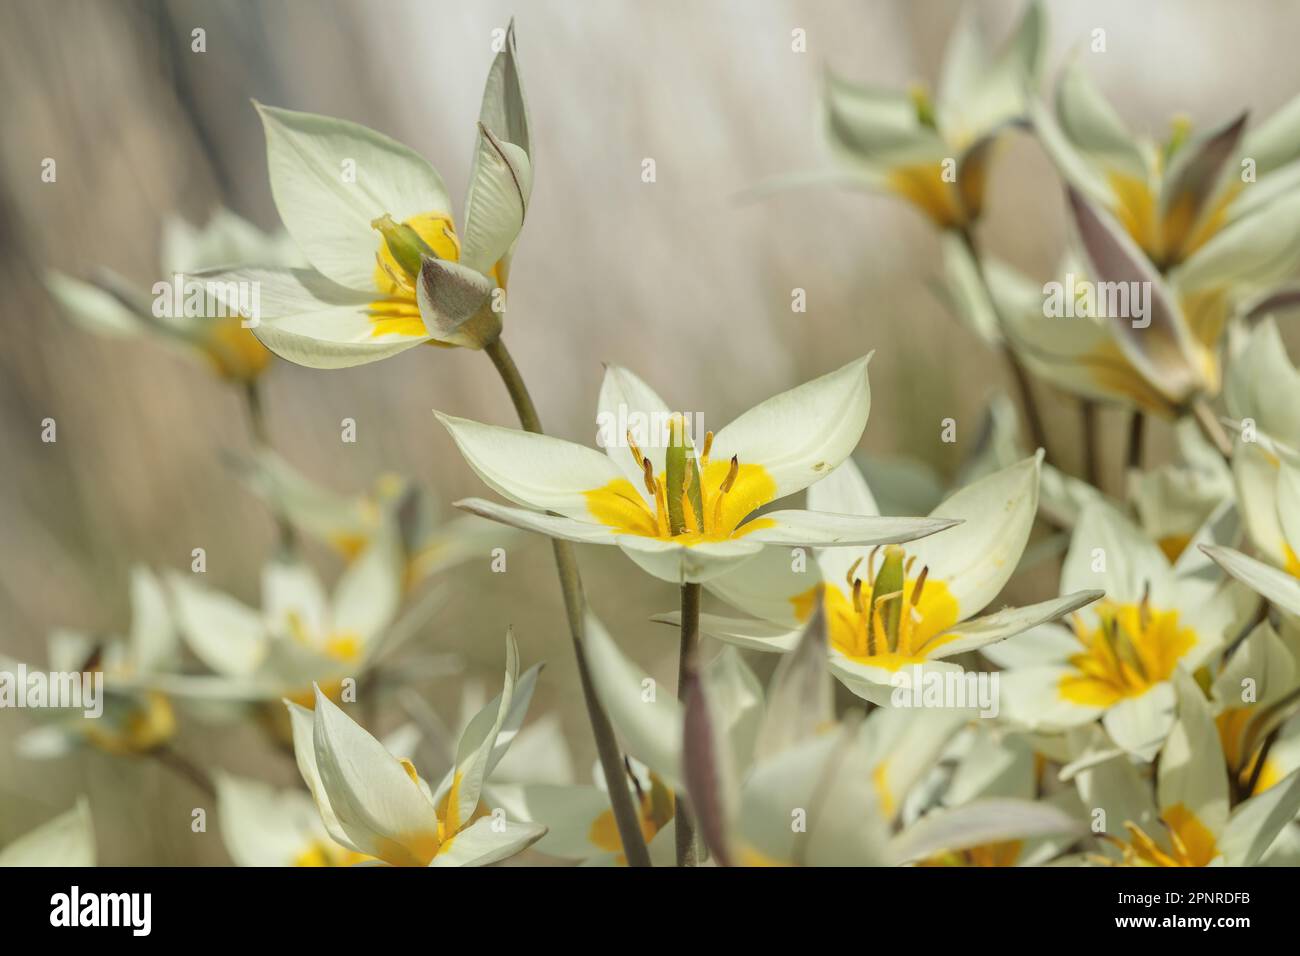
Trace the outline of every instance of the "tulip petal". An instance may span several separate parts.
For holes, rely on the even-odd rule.
[[[501,139],[481,122],[478,127],[479,137],[465,206],[465,223],[460,261],[467,267],[485,275],[490,275],[497,262],[505,256],[515,243],[523,224],[532,187],[532,169],[527,153],[519,146]]]
[[[1112,740],[1128,753],[1146,762],[1150,762],[1166,741],[1175,722],[1175,690],[1169,682],[1161,682],[1151,686],[1140,696],[1124,698],[1107,710],[1101,721]]]
[[[749,650],[783,653],[791,650],[797,645],[801,632],[757,619],[731,618],[707,613],[700,615],[700,627],[702,633],[721,641]],[[655,622],[676,626],[680,626],[680,612],[670,612],[652,617]]]
[[[920,860],[934,855],[992,843],[1078,833],[1084,829],[1080,821],[1047,802],[997,797],[980,799],[958,807],[931,811],[897,837],[891,844],[891,856],[900,863]]]
[[[915,556],[917,567],[928,566],[930,578],[944,582],[958,603],[958,620],[977,613],[996,597],[1014,572],[1026,545],[1036,515],[1041,453],[959,490],[935,509],[930,518],[956,520],[963,523],[934,537],[908,544],[905,549],[909,556]]]
[[[961,519],[939,518],[902,518],[845,514],[797,510],[780,510],[762,514],[762,526],[746,535],[748,539],[766,544],[790,547],[825,548],[837,547],[854,548],[913,541],[956,526]]]
[[[585,543],[614,544],[616,535],[604,526],[557,515],[517,508],[477,498],[457,500],[454,505],[475,515],[524,530],[537,532],[553,538]]]
[[[203,664],[218,674],[237,678],[252,675],[266,658],[268,634],[260,614],[232,597],[212,590],[190,579],[194,576],[171,572],[168,578],[178,625],[190,649]]]
[[[1300,579],[1229,548],[1213,547],[1204,549],[1228,574],[1247,585],[1283,610],[1291,614],[1300,615]]]
[[[314,742],[317,770],[341,829],[359,850],[394,865],[426,865],[437,848],[438,817],[429,796],[382,744],[350,718],[318,689],[315,696],[314,723]]]
[[[1260,794],[1245,801],[1234,808],[1218,841],[1218,847],[1228,866],[1255,866],[1273,844],[1279,833],[1293,821],[1300,810],[1300,770],[1296,770]]]
[[[960,623],[937,638],[943,642],[930,655],[931,659],[938,659],[981,648],[1058,618],[1105,596],[1103,591],[1094,590],[1075,593],[1024,607],[1009,607],[988,615]]]
[[[687,546],[668,540],[629,535],[618,535],[614,542],[639,566],[648,573],[662,580],[675,584],[708,582],[720,575],[741,566],[763,550],[763,545],[751,535],[746,538],[696,544]]]
[[[496,492],[520,505],[594,523],[587,493],[624,480],[621,470],[603,454],[581,445],[542,435],[480,423],[435,412],[440,422],[447,428],[467,462],[485,483]]]
[[[587,614],[584,643],[594,687],[628,753],[648,766],[674,791],[681,790],[682,706],[667,688],[661,687],[642,669],[623,654],[598,619]]]
[[[485,866],[504,860],[517,854],[541,839],[547,831],[546,827],[539,824],[496,819],[492,817],[485,817],[459,832],[451,842],[449,847],[433,858],[429,865],[435,867]]]
[[[867,370],[870,354],[840,369],[760,403],[716,433],[710,459],[723,461],[734,456],[743,464],[761,465],[776,487],[768,500],[774,500],[808,487],[843,462],[859,442],[870,411],[870,391]]]
[[[315,269],[341,285],[360,290],[375,290],[375,258],[382,241],[370,222],[386,213],[399,223],[423,213],[448,214],[451,207],[443,182],[435,169],[418,153],[386,136],[358,124],[334,118],[255,104],[264,125],[272,194],[283,223]]]
[[[90,809],[86,798],[80,796],[74,808],[50,820],[11,843],[0,851],[0,867],[90,867],[95,865],[95,839]]]
[[[312,711],[288,700],[284,701],[290,717],[295,759],[300,774],[315,802],[323,824],[330,837],[344,847],[360,852],[341,825],[330,801],[329,794],[323,782],[318,768],[314,738],[315,715]]]
[[[1229,805],[1228,773],[1219,732],[1203,692],[1186,669],[1178,668],[1173,679],[1179,715],[1164,745],[1159,763],[1157,790],[1161,812],[1180,806],[1192,812],[1198,821],[1215,834],[1221,833],[1227,822]]]
[[[636,460],[628,444],[628,432],[644,457],[650,460],[656,476],[666,471],[667,423],[671,412],[664,400],[648,385],[631,371],[617,365],[608,365],[603,378],[598,403],[597,421],[599,429],[598,443],[621,469],[634,488],[649,500],[644,490],[644,469]],[[704,436],[689,436],[699,440]]]

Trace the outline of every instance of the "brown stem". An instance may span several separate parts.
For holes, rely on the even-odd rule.
[[[1098,443],[1098,404],[1090,399],[1082,399],[1080,403],[1081,419],[1081,426],[1083,434],[1083,468],[1085,480],[1095,488],[1100,488],[1100,467]]]
[[[1134,409],[1131,416],[1129,426],[1126,459],[1126,471],[1141,470],[1144,449],[1146,417],[1145,413],[1139,409]]]
[[[181,754],[168,746],[163,746],[150,751],[150,755],[162,765],[188,780],[208,797],[212,799],[216,799],[216,791],[215,786],[208,774]]]
[[[570,542],[552,538],[553,552],[565,604],[582,691],[608,790],[615,820],[629,866],[650,866],[650,860],[640,823],[640,816],[633,804],[630,789],[626,786],[625,767],[609,718],[597,698],[590,674],[583,644],[584,632],[585,600],[574,548]],[[524,430],[538,434],[544,434],[536,408],[519,371],[503,340],[498,338],[483,349],[491,360],[508,392]]]
[[[681,587],[681,615],[677,689],[678,699],[682,700],[690,676],[695,669],[699,642],[699,626],[701,595],[701,585],[697,583],[684,583]],[[695,826],[686,802],[680,792],[675,798],[674,810],[676,861],[679,867],[695,867],[698,862],[696,849]]]

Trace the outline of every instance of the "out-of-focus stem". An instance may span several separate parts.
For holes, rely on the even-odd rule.
[[[1145,439],[1146,414],[1139,409],[1133,409],[1129,425],[1126,461],[1126,470],[1131,471],[1141,469]]]
[[[552,538],[553,552],[568,618],[581,687],[606,783],[615,820],[629,866],[650,866],[650,861],[637,810],[626,782],[626,770],[610,721],[595,693],[583,645],[584,635],[585,600],[574,550],[570,542]],[[524,430],[538,434],[544,434],[533,400],[513,359],[500,337],[483,349],[491,360],[508,392]]]
[[[679,700],[683,699],[689,677],[695,668],[699,639],[699,628],[701,593],[701,585],[697,583],[684,583],[681,587],[681,614],[677,690]],[[675,830],[676,862],[679,867],[697,865],[695,830],[694,824],[683,796],[679,793],[675,798],[674,822]]]
[[[1098,404],[1090,399],[1082,399],[1080,403],[1081,423],[1083,434],[1083,468],[1085,480],[1095,488],[1100,488],[1100,469],[1098,439]]]
[[[1047,444],[1045,429],[1027,371],[1009,343],[1007,324],[991,288],[977,242],[969,226],[964,226],[958,232],[974,263],[984,291],[1002,334],[1001,352],[1014,381],[1033,448],[1043,448],[1049,461],[1054,458]]]
[[[272,446],[258,379],[252,378],[245,382],[244,394],[249,416],[250,429],[254,444],[259,452],[271,450]],[[284,559],[289,557],[295,552],[297,544],[295,531],[285,516],[274,488],[270,492],[270,503],[277,529],[278,551],[280,558]]]
[[[1230,460],[1232,453],[1232,445],[1222,426],[1204,398],[1196,398],[1191,405],[1191,410],[1194,418],[1204,435],[1226,460]]]

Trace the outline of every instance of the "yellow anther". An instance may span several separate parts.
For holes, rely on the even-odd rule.
[[[712,447],[714,436],[713,431],[707,431],[704,440],[703,447],[700,458],[702,467],[707,464]]]
[[[862,590],[863,583],[861,579],[855,579],[851,582],[853,606],[857,613],[861,614],[863,609]]]
[[[734,486],[737,479],[739,468],[738,456],[733,455],[730,462],[729,470],[720,487],[720,494],[727,494]]]

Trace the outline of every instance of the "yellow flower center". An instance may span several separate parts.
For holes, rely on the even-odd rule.
[[[1123,851],[1122,865],[1131,866],[1180,867],[1206,867],[1218,854],[1215,836],[1184,804],[1180,803],[1167,808],[1161,815],[1160,822],[1164,826],[1169,842],[1169,849],[1162,847],[1135,823],[1128,821],[1124,824],[1128,839],[1113,836],[1108,839]]]
[[[459,261],[460,247],[452,220],[443,213],[419,214],[397,225],[387,216],[377,218],[376,223],[387,221],[381,232],[374,276],[375,284],[385,297],[370,303],[369,310],[373,327],[371,336],[399,335],[421,337],[428,333],[420,315],[416,294],[418,269],[404,249],[401,235],[389,230],[389,223],[394,229],[411,230],[420,242],[437,257],[451,261]]]
[[[1126,173],[1111,170],[1107,177],[1114,199],[1113,212],[1123,227],[1159,269],[1164,272],[1183,262],[1224,227],[1232,204],[1244,185],[1236,181],[1226,188],[1211,208],[1198,210],[1195,197],[1189,192],[1178,196],[1161,216],[1158,210],[1158,197],[1152,183]]]
[[[349,866],[368,861],[375,858],[345,848],[328,840],[314,840],[294,860],[293,867],[336,867]]]
[[[959,604],[943,580],[931,579],[925,566],[913,577],[915,560],[896,545],[884,547],[884,558],[877,571],[876,564],[880,548],[873,549],[866,561],[866,578],[857,575],[863,561],[855,562],[846,576],[846,587],[825,581],[792,599],[797,620],[806,621],[812,616],[819,595],[824,599],[830,645],[851,659],[892,670],[922,662],[955,635],[945,634],[958,622]]]
[[[218,374],[226,378],[241,381],[252,381],[271,361],[273,356],[248,328],[243,327],[243,317],[238,315],[210,318],[206,325],[207,335],[202,344],[203,352],[213,364]]]
[[[1074,634],[1083,649],[1068,659],[1074,671],[1061,678],[1059,691],[1063,699],[1089,706],[1108,707],[1122,699],[1140,696],[1152,686],[1170,678],[1179,660],[1198,642],[1194,628],[1179,626],[1179,612],[1154,609],[1146,599],[1136,604],[1120,604],[1104,599],[1094,607],[1099,622],[1089,630],[1079,615],[1074,616]]]
[[[106,752],[116,755],[143,754],[160,747],[176,734],[176,718],[170,699],[161,692],[144,693],[119,722],[101,729],[100,724],[108,725],[108,721],[92,721],[93,726],[86,731],[86,737],[95,746]]]
[[[916,865],[922,867],[1011,867],[1016,865],[1023,845],[1021,841],[1013,840],[993,843],[971,847],[963,850],[945,852],[918,862]]]
[[[650,773],[651,788],[647,793],[633,775],[629,775],[638,795],[638,816],[643,837],[647,844],[672,820],[675,810],[674,795],[657,775]],[[590,841],[602,850],[616,854],[616,864],[625,866],[627,861],[612,809],[607,809],[597,816],[588,834]]]
[[[738,538],[772,524],[769,519],[760,518],[741,524],[753,511],[774,499],[776,484],[763,466],[741,462],[734,456],[728,461],[710,461],[713,432],[707,433],[698,463],[688,455],[684,456],[686,464],[679,478],[666,470],[656,474],[649,458],[644,456],[629,434],[628,441],[631,453],[642,472],[644,485],[654,504],[652,509],[628,479],[617,479],[600,488],[584,492],[589,511],[596,520],[618,533],[673,541],[688,547],[703,542],[715,542]]]

